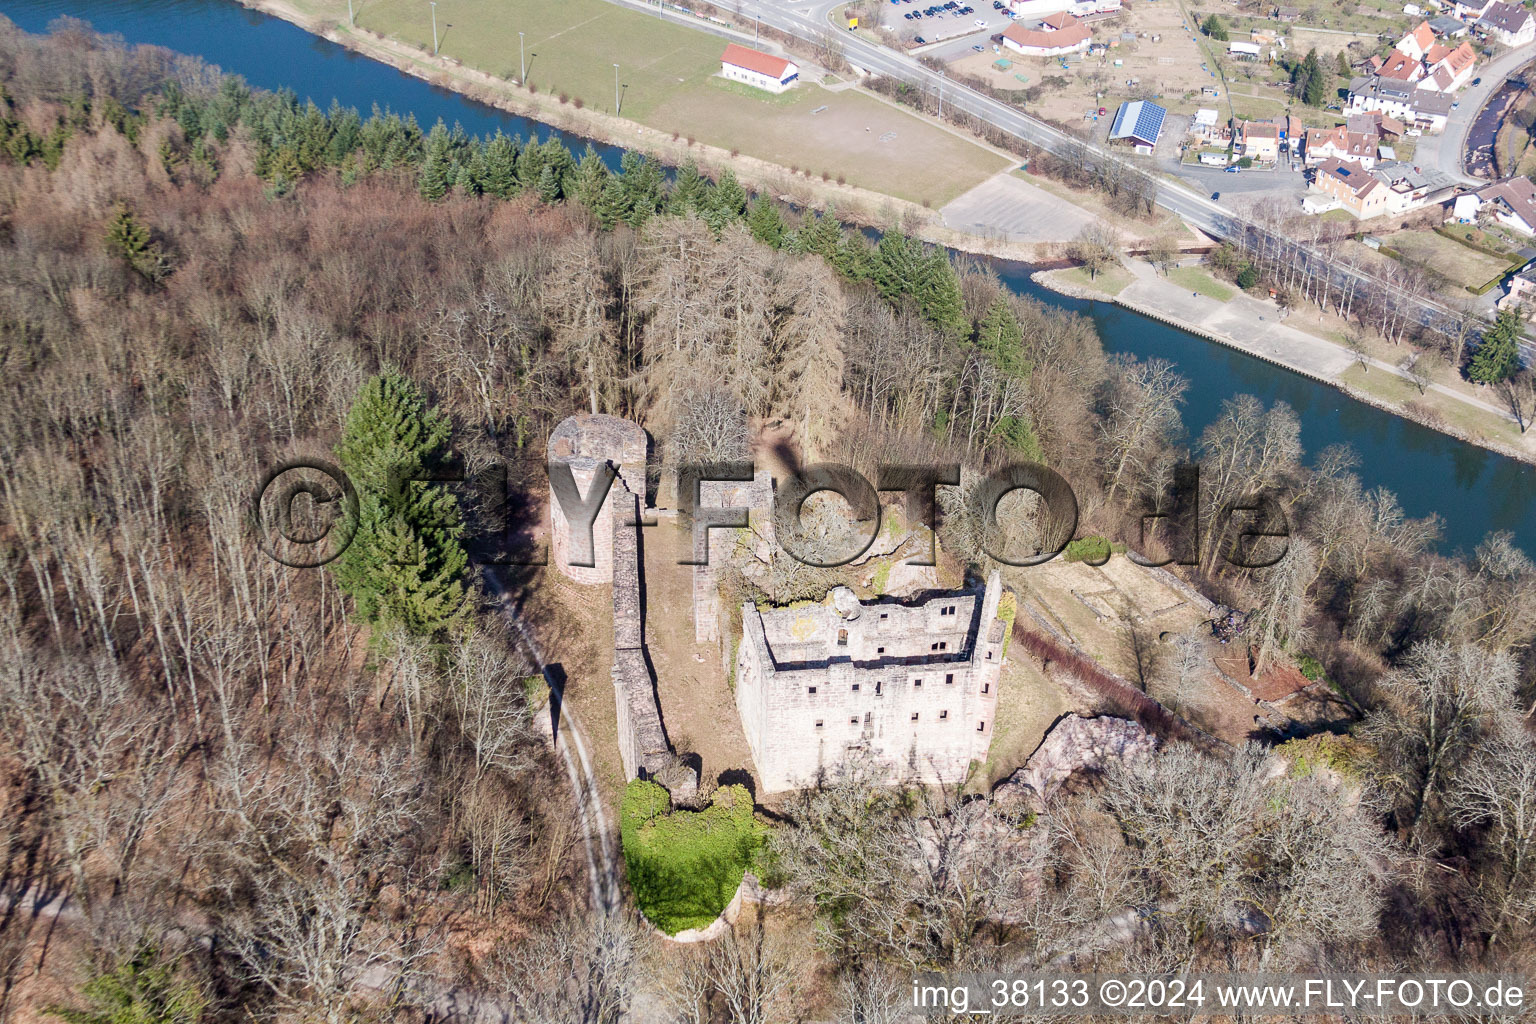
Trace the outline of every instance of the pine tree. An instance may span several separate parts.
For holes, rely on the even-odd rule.
[[[1520,368],[1518,343],[1522,327],[1522,318],[1520,312],[1511,306],[1499,311],[1495,323],[1484,335],[1471,360],[1467,376],[1475,382],[1491,385],[1500,383],[1514,375]]]
[[[804,220],[797,233],[798,243],[804,252],[820,256],[829,261],[834,261],[840,250],[841,228],[836,220],[834,211],[830,209],[825,214],[815,213]]]
[[[138,222],[128,205],[119,203],[106,231],[105,242],[108,252],[123,259],[131,269],[153,282],[161,281],[169,272],[169,260],[154,240],[149,229]]]
[[[440,485],[420,482],[443,462],[451,426],[444,414],[430,407],[414,382],[397,371],[387,370],[365,382],[349,411],[337,455],[357,491],[359,511],[357,529],[350,545],[333,564],[338,584],[352,597],[360,617],[379,627],[401,626],[415,636],[437,637],[459,626],[467,616],[465,581],[467,558],[460,540],[464,528],[456,499]]]
[[[662,209],[665,198],[665,179],[660,166],[648,157],[632,152],[626,152],[621,158],[621,174],[628,211],[625,221],[635,228],[642,227],[649,218]]]
[[[902,294],[913,294],[918,283],[920,272],[920,253],[901,231],[891,230],[884,233],[875,247],[871,270],[871,279],[877,290],[888,302],[893,302]]]
[[[1349,77],[1351,74],[1351,67],[1346,52],[1341,50],[1337,53],[1336,64],[1337,74],[1342,77]]]
[[[546,163],[542,166],[536,188],[538,194],[541,201],[548,204],[553,204],[559,201],[561,195],[559,181],[553,166]]]
[[[730,169],[725,169],[711,191],[711,203],[716,207],[729,219],[739,219],[746,210],[748,197],[746,192]]]
[[[468,162],[462,166],[456,178],[457,187],[467,195],[485,195],[488,172],[482,147],[476,145]]]
[[[756,239],[777,249],[785,244],[786,225],[777,207],[767,196],[759,195],[750,207],[747,217],[747,225]]]
[[[971,325],[965,314],[964,299],[958,278],[944,250],[938,247],[931,247],[920,264],[917,294],[919,305],[925,317],[936,326],[952,341],[960,341],[969,334]]]
[[[426,144],[426,153],[419,177],[419,192],[424,199],[435,202],[444,198],[449,190],[452,167],[449,139],[442,122],[438,122],[429,135]]]
[[[575,198],[590,210],[595,213],[611,176],[605,163],[589,142],[577,167],[575,175]]]
[[[592,208],[594,214],[600,226],[607,229],[624,220],[628,214],[627,197],[622,181],[619,177],[610,175],[606,180]]]
[[[685,216],[689,213],[698,213],[702,211],[709,191],[709,184],[701,175],[695,162],[691,158],[677,170],[667,204],[668,211],[674,215]]]
[[[1023,354],[1023,332],[1005,297],[1000,294],[990,305],[977,327],[977,345],[990,356],[995,365],[1011,375],[1027,377],[1030,367]]]
[[[519,140],[507,136],[499,131],[483,148],[486,166],[485,191],[502,199],[510,198],[520,190],[516,167],[520,147]]]
[[[1228,32],[1218,16],[1212,12],[1201,26],[1201,31],[1208,37],[1217,41],[1226,41],[1230,38]]]

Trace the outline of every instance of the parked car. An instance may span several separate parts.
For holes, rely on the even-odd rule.
[[[914,39],[914,43],[918,45],[922,45],[926,44],[926,40],[921,36],[916,36]]]
[[[1480,85],[1481,80],[1480,76],[1472,80],[1471,85],[1476,86]]]
[[[1221,193],[1218,191],[1212,193],[1210,198],[1212,202],[1219,201]]]
[[[971,49],[975,52],[980,53],[985,51],[981,45],[973,45]]]
[[[984,19],[976,19],[974,23],[979,27],[984,28],[986,27],[987,23]]]
[[[1225,173],[1234,173],[1232,174],[1240,173],[1241,169],[1238,165],[1232,165],[1225,168]]]

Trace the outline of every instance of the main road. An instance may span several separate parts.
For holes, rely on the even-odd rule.
[[[756,5],[741,7],[743,16],[755,17],[765,24],[816,46],[827,40],[840,47],[844,58],[857,68],[941,94],[945,105],[976,117],[1044,151],[1059,155],[1076,146],[1087,146],[1097,159],[1121,159],[1109,152],[938,73],[912,57],[833,26],[829,13],[843,0],[764,0]],[[1214,239],[1262,239],[1266,230],[1182,184],[1159,177],[1156,203]],[[1455,319],[1460,313],[1443,304],[1405,290],[1350,267],[1339,266],[1319,252],[1297,246],[1317,264],[1327,266],[1335,282],[1354,280],[1355,284],[1384,290],[1415,311],[1414,320],[1434,329]],[[611,0],[622,5],[641,8],[696,28],[707,25],[720,34],[739,38],[742,34],[727,28],[719,28],[655,0]]]

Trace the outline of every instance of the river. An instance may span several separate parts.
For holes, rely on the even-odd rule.
[[[1309,454],[1340,441],[1352,445],[1363,461],[1357,472],[1368,487],[1383,486],[1395,492],[1409,516],[1440,515],[1445,522],[1442,550],[1469,550],[1491,530],[1509,530],[1526,551],[1536,551],[1536,467],[1490,452],[1358,402],[1338,390],[1110,304],[1067,298],[1033,284],[1026,264],[994,262],[999,274],[1012,289],[1093,319],[1107,351],[1171,359],[1191,381],[1183,417],[1192,437],[1219,414],[1221,401],[1240,393],[1254,394],[1268,404],[1282,399],[1296,409],[1302,424],[1302,440]],[[325,108],[333,98],[366,114],[374,105],[413,115],[427,128],[439,118],[473,133],[550,134],[549,127],[481,105],[330,43],[279,19],[249,10],[229,0],[0,0],[0,11],[26,31],[43,32],[54,17],[70,14],[134,43],[156,44],[200,57],[265,89],[288,88]],[[619,149],[598,146],[606,161],[616,166]]]

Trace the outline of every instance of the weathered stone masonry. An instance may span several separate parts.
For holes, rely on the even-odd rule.
[[[550,440],[550,458],[569,461],[584,495],[601,462],[613,464],[619,471],[594,525],[594,568],[569,565],[569,532],[559,507],[552,508],[552,534],[556,568],[576,582],[612,582],[614,645],[611,674],[615,692],[618,746],[627,778],[651,778],[667,786],[676,801],[689,802],[697,793],[697,774],[678,759],[667,739],[644,646],[644,615],[639,525],[643,504],[646,445],[643,429],[617,417],[581,415],[568,418],[557,427]]]
[[[994,571],[983,591],[932,594],[913,602],[881,601],[861,605],[850,591],[840,587],[828,602],[789,608],[764,608],[743,604],[743,635],[736,662],[736,700],[764,792],[781,791],[813,783],[819,774],[854,756],[867,756],[884,765],[890,781],[955,782],[965,777],[973,760],[985,759],[994,729],[1005,628],[998,616],[1001,580]]]

